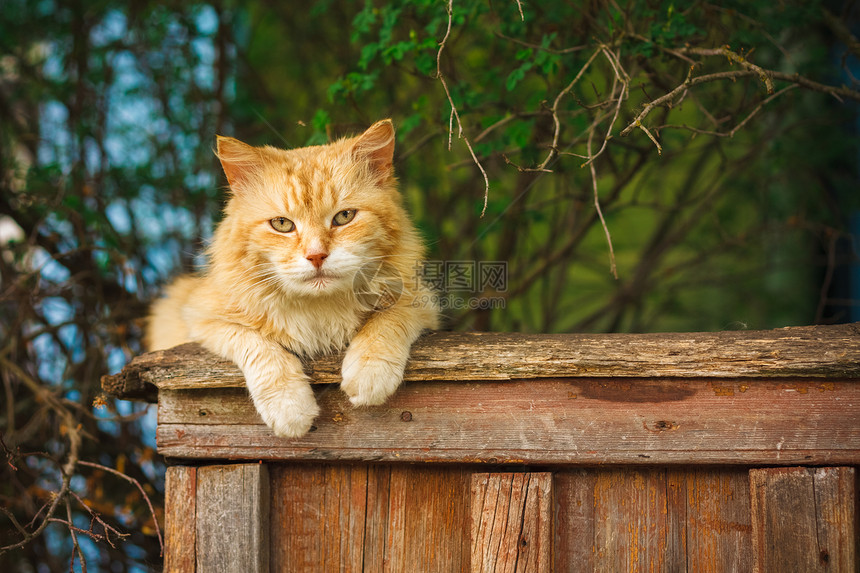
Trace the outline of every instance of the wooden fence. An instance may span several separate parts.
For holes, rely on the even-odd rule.
[[[384,406],[354,409],[338,387],[340,357],[325,358],[308,365],[322,410],[311,433],[301,439],[276,439],[255,413],[237,368],[192,345],[139,356],[118,375],[103,379],[105,389],[121,398],[158,400],[158,449],[167,459],[165,571],[295,571],[436,572],[475,571],[858,572],[858,505],[856,467],[860,462],[860,325],[846,325],[749,332],[631,335],[535,335],[488,333],[430,333],[415,344],[403,388]]]

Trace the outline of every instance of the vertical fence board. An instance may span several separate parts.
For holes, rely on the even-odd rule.
[[[688,476],[689,472],[682,470],[666,470],[666,492],[667,536],[668,542],[665,563],[672,568],[667,570],[673,573],[687,571],[691,573],[696,570],[687,566],[689,546],[688,541],[688,527],[687,518],[688,504],[686,496]]]
[[[164,569],[165,573],[194,573],[196,566],[196,493],[197,483],[196,468],[187,466],[172,466],[167,468],[165,480],[165,542]]]
[[[729,572],[746,572],[752,569],[752,544],[747,471],[732,469],[677,469],[644,471],[623,468],[562,471],[555,475],[555,521],[554,570],[560,572],[604,571]]]
[[[573,470],[556,472],[554,476],[554,531],[553,570],[557,573],[566,572],[570,573],[589,572],[594,570],[595,546],[594,517],[594,488],[596,480],[595,470]]]
[[[323,467],[318,465],[300,465],[274,465],[271,469],[271,513],[270,528],[272,572],[295,570],[311,572],[322,571],[323,555],[323,536],[325,501],[325,479]]]
[[[666,472],[662,470],[612,470],[597,472],[594,497],[595,511],[595,571],[619,572],[630,571],[675,571],[683,569],[683,564],[668,563],[668,559],[680,552],[669,547],[681,541],[669,538],[667,507]]]
[[[368,471],[366,466],[285,465],[272,467],[272,495],[271,540],[272,570],[277,571],[327,571],[337,569],[360,571],[363,567],[365,543],[365,516],[367,505]]]
[[[389,495],[391,480],[391,468],[387,466],[368,465],[367,469],[366,518],[364,556],[364,564],[363,571],[385,571],[386,547],[389,528]]]
[[[471,530],[471,572],[503,573],[550,571],[552,532],[552,473],[484,473],[472,475],[471,482],[472,509]]]
[[[219,465],[202,467],[197,469],[197,572],[202,573],[226,571],[241,571],[249,573],[264,573],[269,571],[269,479],[266,465],[261,464],[239,464],[235,465]]]
[[[383,562],[383,572],[388,573],[408,572],[410,568],[406,552],[406,528],[405,524],[407,516],[407,494],[410,483],[410,473],[407,467],[396,466],[390,469],[389,490],[389,498],[386,539],[385,558]]]
[[[349,571],[360,571],[363,565],[364,535],[367,498],[367,466],[338,465],[325,467],[325,504],[323,538],[324,570],[330,570],[334,567]]]
[[[272,467],[272,570],[313,572],[334,570],[399,572],[410,573],[414,571],[446,573],[468,569],[468,474],[459,468],[426,468],[403,466],[297,464]]]
[[[778,468],[754,469],[749,472],[753,531],[755,571],[803,571],[854,572],[856,565],[856,478],[854,468]]]
[[[703,469],[684,471],[683,485],[686,490],[686,509],[685,532],[688,571],[707,573],[744,573],[752,570],[752,531],[749,496],[749,479],[746,471],[731,469],[709,470]]]
[[[856,469],[852,467],[832,467],[830,468],[815,468],[814,475],[818,529],[820,549],[819,554],[820,559],[830,565],[830,571],[850,571],[858,566],[856,559],[858,537],[857,518],[857,490]]]
[[[404,497],[405,503],[402,514],[404,549],[403,553],[405,560],[404,567],[396,570],[410,573],[417,571],[432,573],[449,573],[469,570],[469,542],[470,472],[459,468],[409,466],[405,480],[395,481],[392,473],[392,499]],[[394,486],[406,489],[403,493],[397,491]]]

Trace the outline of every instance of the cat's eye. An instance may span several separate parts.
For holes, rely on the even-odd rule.
[[[332,224],[335,226],[341,226],[346,224],[352,221],[356,214],[357,210],[353,209],[349,209],[347,210],[343,210],[337,213],[332,220]]]
[[[276,217],[269,221],[272,228],[276,231],[283,233],[287,233],[292,232],[295,228],[295,224],[290,220],[284,217]]]

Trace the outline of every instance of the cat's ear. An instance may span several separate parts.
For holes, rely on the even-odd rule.
[[[234,138],[221,136],[217,136],[217,149],[216,154],[220,161],[231,189],[235,192],[237,187],[241,187],[260,169],[261,159],[259,150]]]
[[[381,181],[387,179],[392,173],[394,148],[395,144],[395,131],[391,120],[387,119],[376,122],[361,135],[357,137],[353,149],[356,159],[367,160],[373,172],[378,175]]]

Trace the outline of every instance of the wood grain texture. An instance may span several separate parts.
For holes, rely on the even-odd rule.
[[[594,523],[595,571],[609,573],[639,571],[677,571],[683,565],[666,561],[678,553],[668,549],[678,541],[669,537],[670,529],[668,525],[670,517],[664,509],[667,505],[667,493],[664,470],[644,470],[597,472],[594,488]]]
[[[463,470],[401,466],[295,464],[290,465],[272,465],[272,487],[271,540],[272,571],[375,571],[393,573],[468,571],[468,507],[469,501],[468,474]]]
[[[594,571],[596,547],[595,540],[594,500],[596,476],[597,472],[606,470],[584,469],[573,469],[555,472],[553,476],[554,506],[553,549],[553,571],[559,573],[586,573]]]
[[[638,571],[745,573],[752,569],[752,544],[747,471],[742,469],[647,469],[621,468],[559,471],[554,474],[555,501],[553,571],[575,573],[597,571],[621,572]]]
[[[591,335],[581,334],[539,334],[434,332],[422,337],[413,347],[405,375],[406,381],[451,380],[504,380],[567,377],[829,377],[860,378],[860,327],[853,325],[795,327],[766,331],[740,331],[704,333],[614,334]],[[244,379],[236,366],[205,351],[196,344],[137,356],[118,374],[102,378],[103,388],[110,394],[131,399],[155,399],[154,387],[165,389],[228,387],[243,387]],[[330,356],[308,363],[305,369],[317,383],[336,383],[340,381],[341,356]]]
[[[241,571],[249,573],[267,573],[269,569],[269,479],[267,466],[260,464],[239,464],[205,466],[197,469],[197,533],[197,573],[231,571]]]
[[[828,468],[772,468],[754,469],[750,471],[750,482],[755,568],[757,572],[782,571],[801,571],[854,572],[857,566],[856,557],[857,531],[856,470],[848,467]]]
[[[368,466],[329,466],[307,465],[290,466],[276,465],[271,469],[272,493],[270,530],[272,571],[304,571],[309,573],[336,570],[361,571],[363,566],[368,485]]]
[[[194,573],[196,566],[196,495],[197,483],[196,474],[197,468],[185,466],[171,466],[166,469],[165,484],[165,500],[164,573]]]
[[[299,439],[277,439],[260,420],[244,389],[226,389],[161,391],[157,440],[160,454],[176,458],[386,461],[542,464],[676,464],[689,463],[766,465],[817,464],[857,464],[860,458],[860,385],[852,381],[767,380],[591,379],[546,379],[518,382],[439,382],[404,385],[384,406],[354,409],[338,387],[327,385],[315,387],[322,412],[315,422],[316,430]]]
[[[550,571],[552,542],[552,473],[475,473],[471,479],[471,573],[533,573]]]
[[[470,471],[460,468],[405,466],[392,466],[390,517],[393,531],[403,531],[394,535],[395,544],[400,543],[402,548],[396,561],[393,555],[390,562],[385,564],[384,571],[407,573],[418,571],[430,573],[449,573],[469,571],[470,493]]]
[[[684,562],[689,572],[714,573],[742,573],[751,571],[753,566],[752,549],[752,526],[751,522],[748,472],[741,469],[718,469],[703,468],[683,471],[670,471],[667,476],[670,487],[676,483],[685,503],[677,507],[679,511],[683,508],[682,519],[677,521],[684,523],[684,535],[686,558]]]

